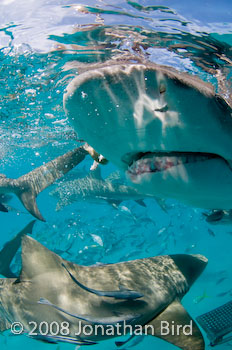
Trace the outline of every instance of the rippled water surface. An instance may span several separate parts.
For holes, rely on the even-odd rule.
[[[0,172],[15,178],[79,145],[80,141],[66,117],[63,108],[63,94],[69,82],[77,75],[80,68],[87,63],[100,62],[132,55],[140,59],[167,65],[200,77],[207,82],[211,82],[219,94],[232,106],[232,4],[230,0],[214,1],[198,0],[183,1],[167,0],[111,1],[19,0],[1,0],[0,5],[0,146],[1,167]],[[232,296],[231,248],[232,244],[232,226],[208,226],[202,214],[203,210],[187,207],[175,201],[168,200],[163,211],[154,200],[146,199],[146,208],[132,201],[123,202],[117,210],[106,203],[76,202],[60,211],[56,211],[56,199],[50,195],[54,185],[38,195],[38,205],[46,219],[46,223],[37,222],[32,236],[51,249],[58,252],[65,258],[81,264],[108,263],[171,253],[202,253],[210,259],[206,270],[183,300],[184,307],[195,317],[230,300]],[[11,209],[8,214],[0,212],[1,224],[1,246],[15,235],[32,218],[14,196],[9,203]],[[16,337],[4,335],[0,337],[1,349],[10,349],[22,347],[48,349],[51,345],[29,339],[25,336]],[[174,347],[157,339],[147,338],[133,348],[170,349]],[[83,162],[66,177],[71,179],[86,176],[92,163],[91,157]],[[95,348],[115,348],[114,341],[98,344]],[[111,164],[102,170],[104,178],[116,168]],[[14,270],[18,271],[20,264],[19,253],[14,262]],[[57,350],[75,346],[63,344],[55,346]],[[224,344],[217,349],[229,349],[232,345]]]

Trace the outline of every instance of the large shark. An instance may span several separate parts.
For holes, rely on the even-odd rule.
[[[16,194],[26,209],[35,217],[40,220],[45,221],[37,206],[36,202],[36,198],[39,193],[52,184],[58,179],[68,172],[81,162],[85,157],[89,153],[84,146],[81,146],[60,156],[44,165],[41,166],[22,176],[17,179],[9,179],[4,175],[0,173],[0,194],[12,193]],[[0,207],[0,210],[5,211],[4,208],[5,207],[2,203],[3,207]]]
[[[96,202],[97,201],[107,202],[117,208],[120,203],[127,200],[132,200],[136,201],[139,205],[145,206],[143,199],[146,197],[152,197],[142,194],[136,189],[123,183],[123,179],[118,178],[114,180],[114,175],[110,174],[108,178],[102,179],[100,167],[97,167],[96,169],[90,172],[87,176],[69,181],[64,181],[57,185],[55,189],[50,192],[50,194],[58,199],[56,210],[60,210],[64,207],[71,204],[76,201],[80,201],[83,200]],[[118,176],[115,174],[115,178]]]
[[[40,244],[29,236],[24,236],[22,240],[22,270],[18,279],[0,279],[0,327],[1,331],[12,328],[13,322],[21,322],[20,330],[36,339],[55,343],[60,341],[84,345],[89,345],[114,336],[123,334],[126,329],[121,326],[130,325],[133,331],[140,329],[145,332],[147,324],[147,333],[163,339],[185,350],[201,350],[205,349],[203,337],[198,327],[181,304],[181,300],[207,265],[207,259],[201,255],[190,255],[182,254],[161,256],[113,264],[89,266],[81,266],[65,260]],[[170,326],[174,326],[175,330],[167,334],[167,330],[162,332],[162,322],[169,322]],[[96,332],[95,325],[103,327]],[[84,326],[88,326],[88,332],[84,330]],[[188,333],[183,329],[188,326]]]
[[[130,60],[109,62],[89,66],[70,82],[64,95],[64,105],[66,113],[79,136],[89,143],[93,148],[126,172],[129,178],[141,193],[153,195],[163,198],[174,198],[191,205],[198,207],[212,209],[232,209],[232,127],[231,108],[223,98],[215,93],[213,85],[205,82],[196,76],[181,72],[169,67],[149,62],[136,63],[136,57],[134,62]]]
[[[10,266],[12,261],[15,256],[16,253],[21,246],[21,243],[22,237],[28,234],[32,234],[32,231],[36,220],[33,220],[12,239],[6,243],[0,252],[0,274],[8,278],[16,277],[16,275],[11,271]]]

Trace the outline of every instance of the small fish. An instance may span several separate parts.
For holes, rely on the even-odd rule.
[[[216,282],[216,285],[218,285],[222,283],[223,281],[227,279],[228,278],[224,276],[224,277],[219,278]]]
[[[225,292],[222,292],[216,295],[218,297],[223,297],[227,295],[232,291],[230,290],[229,290]]]
[[[101,296],[109,297],[117,299],[122,299],[131,300],[143,297],[144,295],[141,293],[131,290],[127,289],[122,286],[121,285],[120,290],[116,291],[105,291],[95,290],[87,287],[80,283],[69,271],[63,263],[62,265],[66,270],[69,274],[72,279],[78,286],[87,291],[96,295]]]
[[[210,229],[208,229],[208,232],[210,236],[215,237],[216,237],[215,233]]]
[[[203,295],[197,297],[193,299],[193,302],[196,304],[200,303],[202,301],[206,298],[208,298],[208,294],[207,296],[206,291],[204,291]]]
[[[66,250],[56,249],[54,249],[54,252],[59,255],[61,255],[65,253],[71,255],[71,253],[69,251],[71,248],[73,244],[72,242]]]

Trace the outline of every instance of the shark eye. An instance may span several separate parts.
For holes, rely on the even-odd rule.
[[[166,85],[165,87],[164,83],[161,83],[159,87],[160,94],[162,94],[166,92]]]

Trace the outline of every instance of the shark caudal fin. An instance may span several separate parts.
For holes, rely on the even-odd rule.
[[[164,340],[184,350],[205,350],[205,343],[202,335],[196,323],[195,323],[179,301],[176,300],[172,303],[162,312],[155,318],[144,326],[144,330],[145,334],[149,334],[155,336]]]
[[[8,192],[14,192],[18,197],[24,206],[33,216],[42,221],[45,221],[37,206],[36,199],[39,193],[55,182],[58,179],[71,170],[83,160],[87,154],[83,147],[79,147],[49,162],[48,163],[37,168],[15,180],[11,180],[11,185]]]

